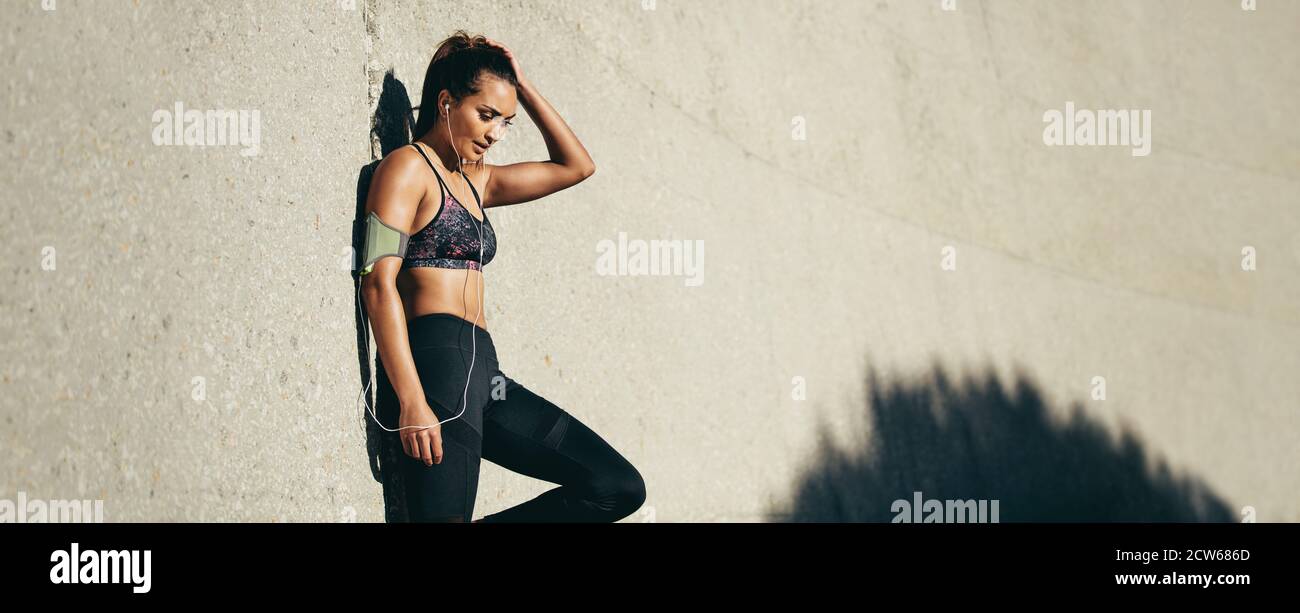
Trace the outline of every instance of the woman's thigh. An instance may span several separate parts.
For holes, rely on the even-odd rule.
[[[483,437],[481,431],[484,405],[489,401],[486,373],[496,369],[495,362],[484,363],[479,357],[469,388],[465,389],[468,358],[455,349],[439,348],[421,348],[412,352],[426,400],[440,424],[443,456],[441,462],[430,465],[404,452],[397,432],[385,432],[386,445],[396,448],[397,466],[403,486],[408,518],[411,522],[444,521],[468,521],[472,518],[478,487]],[[378,389],[377,408],[381,422],[390,429],[398,429],[400,416],[397,399],[391,385],[385,379]]]
[[[398,461],[406,499],[408,521],[417,522],[452,521],[469,522],[473,515],[480,471],[481,437],[463,422],[455,420],[441,425],[443,456],[441,462],[427,466],[422,460],[401,453]],[[400,446],[400,440],[393,443]]]
[[[602,438],[571,414],[520,384],[507,378],[504,397],[490,402],[484,411],[484,436],[481,448],[482,458],[515,472],[561,485],[567,485],[594,493],[611,488],[622,493],[642,487],[640,475],[629,461]]]

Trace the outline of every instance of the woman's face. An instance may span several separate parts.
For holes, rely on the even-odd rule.
[[[496,76],[484,76],[479,80],[480,92],[464,99],[458,105],[453,102],[450,112],[452,138],[455,149],[464,160],[479,161],[493,144],[505,136],[517,112],[517,93],[515,87]]]

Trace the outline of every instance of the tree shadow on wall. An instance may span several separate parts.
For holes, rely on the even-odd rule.
[[[380,149],[380,158],[361,168],[358,178],[352,240],[354,253],[360,254],[364,243],[365,206],[371,181],[379,162],[392,151],[412,142],[414,122],[411,103],[405,85],[389,70],[386,74],[369,133]],[[386,522],[407,522],[405,492],[397,470],[401,445],[396,433],[383,430],[370,415],[370,409],[363,408],[360,417],[364,422],[368,458],[373,478],[383,485]],[[361,315],[362,306],[360,299],[354,310],[361,386],[369,384],[364,400],[377,413],[375,389],[379,381],[369,354],[369,330]],[[361,277],[353,272],[354,296],[359,294]],[[392,423],[385,426],[395,429],[398,424]]]
[[[886,384],[871,367],[865,383],[869,402],[863,413],[864,426],[851,447],[839,447],[826,423],[817,424],[819,455],[797,480],[791,512],[769,513],[768,521],[821,522],[891,522],[898,514],[892,503],[900,499],[913,503],[915,491],[925,500],[999,500],[999,522],[1236,522],[1229,503],[1195,477],[1175,475],[1162,459],[1151,466],[1142,442],[1126,426],[1116,439],[1099,423],[1086,416],[1082,405],[1074,402],[1067,420],[1048,410],[1035,383],[1019,372],[1013,390],[1005,389],[994,373],[955,382],[936,364],[928,378]]]

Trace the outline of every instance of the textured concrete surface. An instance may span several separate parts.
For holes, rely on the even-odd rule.
[[[159,0],[8,2],[0,43],[4,107],[0,319],[0,499],[103,499],[104,521],[383,521],[380,487],[370,476],[359,414],[353,287],[346,265],[359,173],[379,154],[370,126],[389,71],[416,102],[433,45],[460,27],[510,44],[528,75],[584,142],[599,171],[583,184],[540,201],[490,210],[501,246],[488,274],[489,319],[504,371],[586,422],[638,466],[648,485],[647,506],[624,521],[890,520],[893,499],[999,499],[1001,520],[1299,520],[1300,174],[1300,3],[1259,0],[1255,12],[1226,1],[990,0],[859,2],[692,1],[306,2],[197,3]],[[1079,108],[1151,110],[1152,154],[1134,158],[1126,147],[1045,146],[1042,115],[1070,101]],[[679,276],[597,275],[598,244],[629,238],[704,241],[704,284],[692,287]],[[256,156],[239,148],[155,145],[155,112],[183,108],[258,111],[261,138]],[[476,514],[498,511],[553,487],[484,463]],[[522,110],[517,127],[489,161],[545,160],[545,144]],[[1242,270],[1243,248],[1254,249],[1256,269]]]

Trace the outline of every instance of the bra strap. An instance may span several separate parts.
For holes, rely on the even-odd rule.
[[[484,216],[485,221],[486,219],[486,212],[482,205],[482,203],[477,191],[472,182],[465,174],[462,169],[460,172],[461,175],[469,185],[475,198],[476,202]]]
[[[439,173],[438,173],[428,157],[424,152],[422,148],[415,143],[411,143],[411,146],[415,147],[420,154],[425,160],[427,164],[433,172],[439,183],[441,192],[440,195],[439,207],[442,207],[442,201],[444,200],[449,189],[445,184]]]

